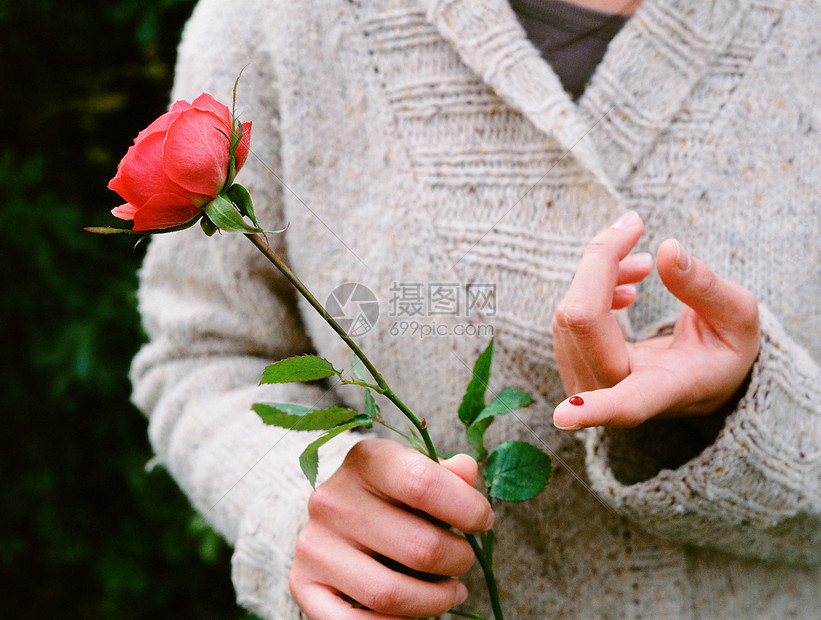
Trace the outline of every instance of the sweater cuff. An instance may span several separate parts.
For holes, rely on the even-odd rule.
[[[263,618],[273,620],[307,620],[305,616],[291,598],[288,582],[298,533],[308,520],[307,503],[312,490],[308,480],[303,477],[296,480],[272,480],[266,491],[257,497],[242,518],[232,560],[232,577],[239,604]],[[317,483],[320,483],[338,469],[350,448],[364,437],[361,433],[348,432],[325,444],[320,452],[320,473]]]
[[[712,444],[704,446],[699,434],[684,420],[654,420],[630,430],[596,428],[585,431],[588,474],[594,491],[620,513],[632,518],[652,533],[682,543],[715,548],[738,555],[776,561],[814,564],[821,560],[821,535],[818,528],[821,503],[819,464],[821,421],[817,408],[819,385],[818,368],[804,350],[789,339],[767,309],[761,308],[762,350],[753,368],[749,386]]]

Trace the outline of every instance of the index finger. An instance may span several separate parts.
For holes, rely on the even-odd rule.
[[[610,311],[613,291],[619,282],[619,264],[629,253],[643,233],[643,221],[635,211],[628,211],[608,228],[598,233],[587,245],[571,284],[571,288],[566,298],[575,303],[577,299],[593,307],[601,314]]]
[[[562,337],[572,342],[582,361],[599,386],[608,386],[622,379],[627,374],[627,359],[624,338],[620,327],[611,313],[614,291],[619,282],[619,264],[629,253],[643,232],[643,223],[639,215],[632,211],[625,214],[610,227],[596,235],[587,246],[567,294],[556,309],[554,324]]]

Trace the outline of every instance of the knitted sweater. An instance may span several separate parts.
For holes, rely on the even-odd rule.
[[[380,318],[358,341],[403,400],[426,421],[440,449],[467,450],[455,413],[475,359],[493,331],[497,343],[490,392],[512,384],[535,395],[531,408],[499,419],[488,430],[488,446],[511,438],[535,442],[553,454],[553,478],[541,497],[522,504],[497,506],[497,570],[503,602],[511,618],[812,618],[821,610],[821,184],[821,38],[821,12],[817,0],[647,0],[617,36],[581,99],[575,105],[529,42],[505,0],[369,0],[314,3],[266,0],[202,0],[186,30],[181,48],[174,97],[191,99],[205,90],[227,102],[237,73],[245,66],[237,97],[241,118],[254,121],[249,161],[237,179],[251,190],[263,227],[290,229],[270,238],[321,301],[342,283],[361,283],[379,300]],[[206,236],[191,230],[153,238],[141,275],[140,306],[149,339],[133,363],[134,400],[150,418],[149,435],[157,454],[199,511],[234,545],[233,574],[239,602],[266,618],[298,618],[286,581],[296,534],[305,520],[309,487],[296,461],[311,435],[264,426],[249,407],[257,401],[358,405],[359,390],[299,385],[257,386],[264,364],[311,349],[344,368],[351,354],[241,235]],[[706,445],[685,421],[652,421],[632,430],[562,432],[551,426],[551,409],[564,397],[552,347],[551,316],[567,288],[588,239],[631,207],[647,222],[639,249],[651,251],[672,235],[719,273],[753,291],[761,307],[761,351],[747,388],[716,438]],[[670,329],[681,306],[651,275],[623,323],[628,338],[638,339]],[[322,447],[319,478],[327,478],[361,434],[349,433]],[[475,569],[466,579],[476,609],[485,609],[481,576]],[[432,293],[442,284],[459,294],[458,307]]]

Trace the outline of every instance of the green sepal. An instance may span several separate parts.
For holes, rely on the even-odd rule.
[[[252,408],[266,425],[276,426],[297,431],[329,430],[341,424],[349,422],[360,415],[356,410],[340,407],[331,407],[323,409],[315,409],[287,403],[255,403]]]
[[[551,471],[551,458],[537,447],[522,441],[509,441],[499,445],[489,454],[484,476],[489,496],[503,501],[518,502],[528,500],[539,494],[546,487]]]
[[[237,232],[249,234],[264,232],[261,228],[249,225],[244,219],[242,215],[230,200],[225,195],[221,194],[205,205],[204,210],[206,215],[219,230],[226,232]]]
[[[260,384],[300,382],[319,380],[340,373],[326,360],[313,354],[283,359],[270,365],[265,368]]]
[[[320,447],[335,437],[344,432],[362,426],[371,427],[371,419],[364,415],[361,415],[346,423],[336,426],[310,444],[302,453],[299,458],[300,467],[313,488],[315,488],[318,471],[318,451]]]
[[[207,216],[203,216],[200,221],[201,228],[206,235],[206,236],[211,237],[217,232],[218,228],[214,224]]]
[[[241,215],[248,217],[256,227],[260,227],[255,215],[251,196],[247,189],[241,185],[237,184],[233,184],[226,192],[227,196],[237,208]]]
[[[494,340],[492,338],[489,344],[477,360],[474,366],[472,378],[469,383],[458,411],[458,418],[467,426],[473,423],[475,419],[485,407],[484,397],[488,384],[493,351]]]
[[[167,228],[136,231],[132,229],[126,229],[111,227],[86,227],[82,230],[96,234],[128,234],[140,236],[149,236],[154,234],[169,233],[184,230],[193,226],[203,215],[200,213],[187,222],[176,226]]]

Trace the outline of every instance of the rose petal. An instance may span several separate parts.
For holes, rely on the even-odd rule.
[[[135,145],[152,133],[165,132],[171,124],[179,115],[181,110],[173,110],[161,116],[139,133],[134,142]]]
[[[116,217],[120,219],[127,220],[134,220],[134,215],[138,208],[133,205],[127,203],[122,205],[111,210],[111,213]]]
[[[139,208],[143,206],[152,196],[159,194],[175,194],[186,198],[189,203],[198,198],[204,203],[203,197],[193,196],[169,179],[163,169],[163,161],[162,157],[165,134],[161,133],[154,133],[147,136],[137,144],[131,146],[118,166],[117,174],[109,183],[108,187],[117,193],[129,203]]]
[[[230,133],[230,127],[214,113],[193,107],[181,113],[172,124],[167,132],[163,149],[163,170],[171,180],[189,192],[214,198],[225,182],[227,176],[229,153],[229,142],[226,134]]]
[[[180,112],[188,109],[193,105],[185,100],[177,100],[171,105],[169,112]]]
[[[191,203],[181,196],[173,194],[160,194],[154,196],[141,208],[134,213],[134,225],[133,230],[139,231],[170,228],[184,224],[196,217],[201,211],[200,207]]]
[[[230,109],[226,106],[207,93],[204,93],[192,102],[191,106],[201,109],[213,112],[223,119],[230,129],[232,119]],[[251,122],[242,123],[242,130],[243,134],[239,143],[235,154],[236,166],[236,171],[240,170],[246,161],[249,149],[251,126]]]
[[[217,100],[209,94],[203,93],[192,102],[191,106],[199,109],[212,112],[222,119],[230,126],[231,117],[231,113],[229,108]]]

